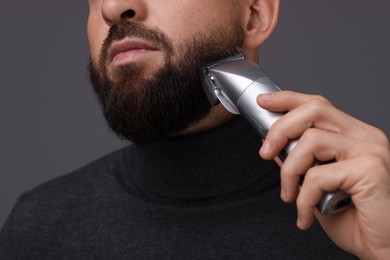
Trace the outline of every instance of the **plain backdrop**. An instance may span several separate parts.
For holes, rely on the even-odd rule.
[[[39,0],[18,0],[4,1],[0,3],[0,190],[0,227],[6,219],[18,197],[24,192],[46,181],[74,170],[126,144],[108,131],[88,81],[86,66],[89,55],[86,34],[88,7],[87,1]],[[282,0],[281,16],[277,30],[260,50],[261,64],[283,88],[297,91],[324,95],[346,112],[382,129],[389,135],[390,131],[389,109],[390,39],[390,0]]]

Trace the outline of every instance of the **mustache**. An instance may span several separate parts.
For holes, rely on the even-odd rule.
[[[114,41],[118,41],[128,37],[131,38],[140,38],[155,45],[164,50],[169,54],[172,54],[174,49],[172,41],[160,30],[156,28],[150,28],[140,23],[130,21],[119,24],[112,25],[110,28],[107,36],[103,43],[102,50],[100,56],[101,61],[105,60],[108,54],[108,50]]]

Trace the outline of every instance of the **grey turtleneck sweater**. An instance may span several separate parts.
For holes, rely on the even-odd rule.
[[[79,170],[44,184],[24,194],[19,200],[0,233],[0,259],[274,259],[356,259],[335,246],[316,223],[309,231],[303,232],[295,227],[296,215],[295,206],[282,203],[279,197],[279,169],[274,163],[261,160],[258,155],[261,140],[257,133],[242,119],[238,118],[227,124],[203,133],[139,145],[132,145],[98,160]]]

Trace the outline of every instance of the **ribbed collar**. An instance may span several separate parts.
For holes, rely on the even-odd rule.
[[[259,157],[258,152],[261,142],[261,136],[243,119],[239,117],[221,126],[207,131],[192,135],[177,137],[170,139],[135,146],[136,162],[136,172],[131,177],[133,183],[141,194],[150,201],[167,204],[196,205],[208,205],[239,200],[257,194],[274,186],[279,183],[278,169],[273,161],[264,161]]]

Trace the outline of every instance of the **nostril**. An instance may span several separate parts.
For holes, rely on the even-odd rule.
[[[121,14],[121,18],[124,19],[129,18],[133,18],[136,14],[134,10],[129,9],[129,10],[126,11]]]

